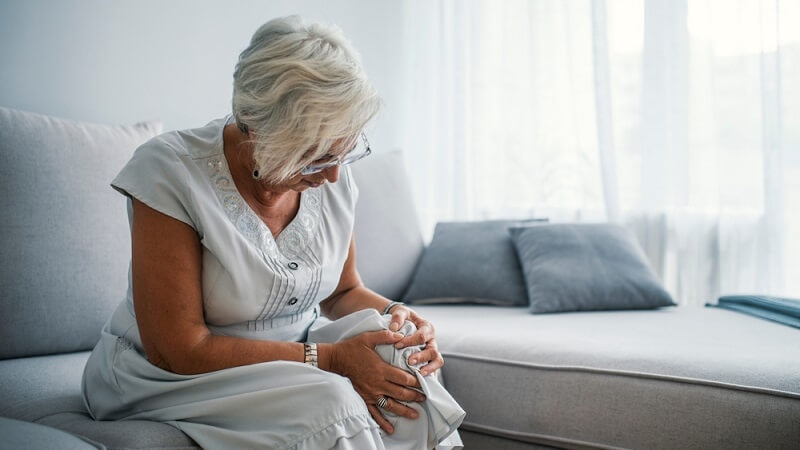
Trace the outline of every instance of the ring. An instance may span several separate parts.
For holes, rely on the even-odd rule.
[[[388,404],[388,400],[387,397],[383,396],[380,396],[376,403],[376,406],[382,409],[385,409]]]

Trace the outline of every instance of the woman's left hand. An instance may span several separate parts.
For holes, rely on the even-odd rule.
[[[435,331],[432,324],[418,315],[415,311],[403,305],[398,305],[389,310],[392,316],[389,327],[391,331],[396,331],[400,329],[403,323],[407,320],[413,323],[417,327],[417,331],[413,334],[404,338],[395,344],[395,347],[399,349],[411,346],[421,345],[425,347],[420,351],[413,354],[409,357],[409,364],[414,365],[423,364],[419,372],[424,376],[430,375],[443,366],[444,360],[439,352],[435,339]]]

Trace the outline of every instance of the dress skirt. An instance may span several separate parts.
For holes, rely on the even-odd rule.
[[[107,324],[89,359],[83,377],[84,398],[88,409],[96,420],[149,420],[167,423],[180,429],[205,449],[296,449],[300,450],[339,449],[424,449],[445,441],[458,442],[456,430],[465,413],[432,376],[425,377],[423,386],[428,399],[421,404],[410,404],[421,414],[419,419],[389,418],[397,428],[392,436],[385,435],[371,417],[363,400],[354,390],[349,379],[299,362],[277,361],[237,367],[196,375],[179,375],[159,368],[148,361],[141,350],[128,339],[112,334]],[[313,339],[316,329],[318,338],[347,338],[347,332],[384,329],[388,321],[373,310],[365,310],[311,330],[309,340]]]

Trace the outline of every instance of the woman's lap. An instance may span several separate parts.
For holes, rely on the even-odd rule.
[[[101,420],[138,419],[159,421],[169,423],[184,431],[205,448],[247,448],[256,446],[274,448],[303,448],[304,441],[312,447],[324,444],[333,447],[340,436],[355,436],[366,432],[373,435],[361,439],[379,439],[376,423],[372,420],[362,399],[353,389],[348,379],[301,363],[279,361],[232,368],[200,375],[186,376],[165,371],[149,363],[134,346],[115,336],[105,333],[87,364],[84,382],[87,402],[94,417]],[[110,373],[101,367],[114,367]]]

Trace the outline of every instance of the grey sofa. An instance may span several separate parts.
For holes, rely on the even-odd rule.
[[[657,310],[532,315],[525,307],[503,307],[449,304],[414,307],[436,325],[440,349],[445,356],[444,383],[468,413],[460,430],[467,449],[595,448],[688,449],[800,448],[800,330],[724,310],[680,307]],[[96,422],[88,415],[80,396],[82,369],[102,325],[125,292],[129,245],[124,200],[107,185],[138,144],[160,130],[156,123],[125,127],[80,123],[0,108],[0,238],[2,242],[0,289],[0,448],[50,448],[171,449],[198,448],[190,438],[169,425],[144,421]],[[391,298],[401,298],[424,249],[400,152],[380,152],[352,166],[360,188],[356,230],[359,269],[365,284]]]

